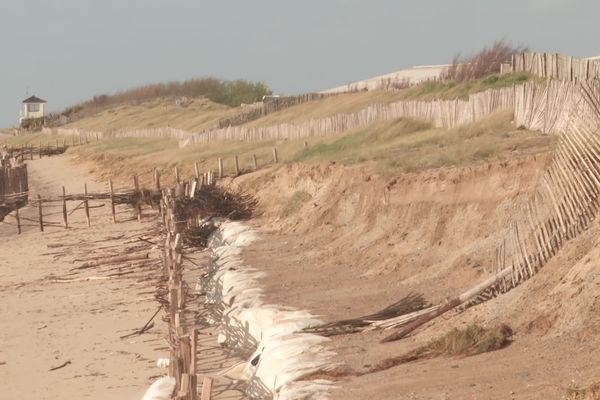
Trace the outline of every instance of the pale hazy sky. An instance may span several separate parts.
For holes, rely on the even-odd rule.
[[[527,44],[534,50],[556,52],[582,57],[600,54],[600,26],[597,22],[600,6],[599,0],[369,0],[213,0],[0,0],[0,127],[17,124],[19,107],[29,87],[29,92],[47,100],[50,112],[98,94],[108,93],[142,84],[207,76],[231,79],[240,78],[265,81],[275,92],[288,94],[320,90],[415,65],[447,63],[458,52],[471,52],[502,37],[515,43]]]

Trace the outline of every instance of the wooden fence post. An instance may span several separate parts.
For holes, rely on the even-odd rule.
[[[278,158],[278,154],[276,146],[275,148],[274,146],[272,150],[273,154],[273,161],[274,163],[278,163],[279,159]]]
[[[16,218],[18,234],[21,234],[21,226],[20,219],[19,208],[17,204],[16,211]]]
[[[63,222],[63,226],[66,228],[64,229],[68,228],[67,210],[66,199],[66,193],[65,188],[66,187],[62,186],[62,206]]]
[[[113,223],[116,223],[115,204],[114,201],[114,197],[113,184],[112,180],[109,180],[109,185],[110,197],[111,207],[112,217]]]
[[[211,400],[211,396],[213,380],[212,378],[205,376],[203,380],[202,390],[201,395],[201,400]]]
[[[190,348],[190,366],[189,370],[191,382],[190,381],[191,393],[191,399],[196,400],[197,396],[197,376],[196,372],[197,366],[197,345],[198,333],[197,329],[193,329],[190,335],[190,341],[191,339]]]
[[[258,169],[257,159],[255,154],[252,154],[252,156],[253,166],[254,170]]]
[[[37,196],[38,204],[38,209],[39,221],[40,231],[42,232],[44,231],[43,226],[43,219],[42,202],[41,195],[38,194]]]
[[[135,209],[136,207],[138,221],[142,221],[142,207],[141,209],[142,194],[140,190],[138,176],[134,175],[133,178],[134,188],[134,192],[137,197],[136,199],[137,201],[135,205]]]
[[[42,144],[40,140],[39,147],[39,159],[43,158],[42,157]]]
[[[219,178],[222,178],[223,176],[223,162],[222,158],[219,157],[218,160],[218,164]]]
[[[235,176],[238,176],[240,172],[239,167],[239,162],[238,155],[234,155],[234,160],[235,172]]]
[[[87,183],[84,183],[84,206],[86,217],[87,226],[90,227],[91,225],[89,209],[88,196]]]
[[[174,169],[175,175],[176,184],[179,184],[180,182],[180,174],[179,169],[176,165]]]
[[[198,162],[194,162],[195,174],[195,175],[197,181],[200,177],[200,171]]]
[[[159,192],[161,191],[160,176],[159,170],[155,168],[154,173],[154,186],[155,190]]]

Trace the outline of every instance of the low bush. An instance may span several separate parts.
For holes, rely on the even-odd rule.
[[[509,44],[503,40],[498,40],[490,46],[483,49],[478,53],[471,56],[464,57],[460,55],[455,56],[451,64],[442,74],[442,78],[446,80],[451,80],[459,82],[463,81],[483,78],[492,74],[496,74],[500,72],[500,65],[503,63],[510,63],[513,55],[528,51],[528,46],[516,46]]]

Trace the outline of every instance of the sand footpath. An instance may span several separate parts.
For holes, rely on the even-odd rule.
[[[166,325],[157,317],[153,328],[145,334],[122,339],[120,337],[142,327],[158,307],[154,297],[154,283],[159,270],[154,264],[159,251],[147,243],[137,240],[138,236],[147,235],[155,229],[155,219],[147,218],[141,222],[131,219],[131,211],[122,206],[118,225],[111,222],[109,205],[92,209],[92,228],[86,227],[83,209],[76,210],[69,217],[70,229],[49,226],[42,234],[36,226],[26,226],[22,235],[17,236],[15,225],[0,224],[0,344],[0,381],[2,385],[2,398],[36,399],[140,399],[153,378],[165,372],[155,366],[157,358],[169,356],[163,338]],[[85,181],[90,191],[104,190],[104,184],[94,183],[90,177],[70,164],[65,156],[28,161],[31,197],[57,195],[64,184],[68,193],[82,192]],[[78,270],[72,270],[95,258],[146,251],[150,255],[147,262],[116,266],[110,265]],[[21,210],[22,217],[37,218],[37,209],[30,207]],[[47,216],[48,221],[60,222],[61,214]],[[60,209],[47,209],[49,215]],[[69,211],[76,206],[69,203]]]

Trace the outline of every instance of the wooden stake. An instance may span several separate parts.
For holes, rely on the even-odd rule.
[[[17,224],[18,234],[21,234],[21,226],[20,219],[19,208],[17,205],[16,210],[16,220]]]
[[[258,169],[257,159],[255,154],[252,154],[253,166],[254,170]]]
[[[203,380],[202,390],[201,395],[201,400],[211,400],[211,396],[213,380],[212,378],[205,376]]]
[[[198,180],[193,180],[191,183],[189,193],[189,197],[192,198],[195,196],[196,188],[198,182],[196,181]]]
[[[238,176],[240,171],[239,170],[239,160],[237,155],[234,155],[234,160],[235,172],[235,176]]]
[[[38,203],[38,209],[39,221],[40,231],[42,232],[44,231],[43,226],[43,220],[42,201],[41,197],[38,193],[37,197]]]
[[[222,178],[223,176],[223,162],[222,158],[218,158],[218,162],[219,178]]]
[[[275,148],[274,146],[272,150],[273,154],[273,161],[274,163],[278,163],[279,159],[278,161],[278,155],[276,146]]]
[[[155,169],[154,172],[154,184],[156,191],[160,192],[161,191],[160,176],[158,169]]]
[[[142,219],[141,198],[141,194],[139,185],[139,181],[138,177],[134,175],[133,177],[134,189],[135,193],[139,196],[138,200],[136,204],[136,208],[138,221],[141,221]]]
[[[88,197],[87,183],[84,183],[84,206],[86,218],[87,226],[90,227],[91,225],[89,209],[89,205],[87,195]]]
[[[114,201],[114,197],[113,184],[112,180],[109,180],[109,187],[110,195],[111,207],[112,217],[113,223],[116,223],[115,204]]]
[[[195,176],[197,180],[200,176],[200,173],[199,166],[198,162],[195,162],[194,164],[195,172]]]
[[[307,148],[308,146],[308,142],[306,141],[304,141],[304,148]]]
[[[66,193],[65,188],[66,187],[62,186],[62,204],[63,222],[63,226],[66,228],[64,229],[68,228],[67,210],[66,199]]]
[[[180,182],[180,177],[179,168],[176,166],[174,170],[175,172],[175,179],[177,184],[181,183]]]

